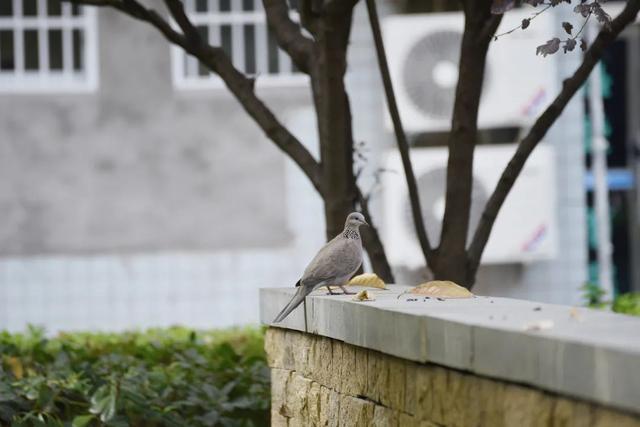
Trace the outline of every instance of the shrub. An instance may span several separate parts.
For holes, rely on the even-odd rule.
[[[612,308],[614,312],[638,316],[640,316],[640,293],[629,293],[618,296],[615,300]]]
[[[30,328],[26,334],[0,333],[0,425],[15,426],[73,426],[254,426],[269,425],[269,375],[263,348],[263,331],[256,329],[237,329],[221,331],[194,331],[183,328],[156,329],[145,332],[130,332],[118,334],[88,333],[61,334],[48,340],[40,329]]]
[[[597,283],[586,283],[582,288],[585,301],[587,306],[591,308],[604,309],[610,308],[614,312],[630,315],[640,316],[640,293],[634,292],[617,295],[612,302],[603,300],[605,293]]]

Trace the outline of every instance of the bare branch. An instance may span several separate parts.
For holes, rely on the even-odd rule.
[[[519,29],[525,30],[529,25],[531,21],[552,7],[550,4],[541,10],[534,13],[528,18],[524,19],[522,23],[506,31],[499,34],[494,35],[494,41],[501,37],[508,35]]]
[[[149,9],[145,7],[136,0],[62,0],[62,1],[80,5],[86,5],[102,7],[111,7],[118,10],[131,17],[148,23],[155,27],[171,42],[187,49],[188,42],[184,35],[174,30],[168,22],[153,9]]]
[[[363,240],[372,265],[375,269],[375,273],[382,278],[385,283],[394,283],[394,279],[393,274],[387,260],[385,251],[380,239],[369,210],[368,197],[364,196],[356,184],[357,197],[360,208],[364,216],[368,219],[370,226],[362,229]]]
[[[572,76],[564,81],[562,90],[536,121],[528,133],[519,144],[518,148],[503,172],[495,189],[488,201],[468,251],[470,269],[475,272],[479,264],[480,259],[499,211],[514,184],[530,154],[562,112],[571,99],[584,83],[602,56],[604,51],[617,37],[622,30],[634,20],[640,9],[640,0],[629,0],[621,14],[612,21],[610,29],[605,28],[601,30],[591,47],[586,52],[582,63],[577,69]]]
[[[173,18],[180,27],[191,44],[200,44],[202,41],[200,36],[197,30],[186,15],[182,1],[178,0],[164,0],[165,3]]]
[[[375,0],[366,0],[370,23],[372,29],[378,62],[382,78],[389,111],[393,122],[396,139],[402,162],[405,173],[413,219],[418,239],[427,264],[431,264],[433,252],[424,223],[417,185],[409,154],[409,146],[402,125],[391,80],[379,24],[378,14],[376,9]]]
[[[194,56],[221,78],[245,110],[255,121],[267,136],[299,166],[310,180],[319,194],[323,194],[321,182],[321,167],[302,143],[281,124],[272,112],[256,95],[253,89],[253,80],[247,77],[232,65],[231,61],[223,49],[203,43],[196,43],[191,39],[173,29],[169,23],[154,10],[145,7],[135,0],[64,0],[75,4],[113,7],[136,19],[147,22],[157,29],[171,42],[182,47],[187,52]],[[167,0],[167,4],[175,8],[172,13],[180,26],[190,32],[193,26],[184,13],[181,2],[177,0]]]
[[[266,14],[269,27],[273,32],[279,45],[291,58],[298,69],[308,74],[309,72],[309,62],[311,57],[313,41],[302,34],[299,26],[290,19],[288,6],[285,0],[263,0],[264,7]]]

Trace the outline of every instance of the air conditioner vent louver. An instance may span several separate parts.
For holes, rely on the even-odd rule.
[[[385,18],[383,32],[388,50],[389,69],[396,92],[396,99],[405,130],[409,132],[435,132],[449,130],[457,82],[461,40],[464,27],[464,16],[460,13],[436,13],[421,15],[398,15]],[[544,13],[525,31],[515,32],[493,42],[488,52],[484,74],[484,83],[478,120],[479,128],[527,126],[538,115],[557,91],[557,82],[554,57],[543,58],[534,54],[536,46],[545,42],[554,29],[554,15]],[[518,26],[524,18],[531,16],[528,10],[506,13],[497,32]],[[392,126],[387,114],[386,125],[392,131]]]
[[[547,259],[555,256],[557,235],[555,216],[554,169],[553,149],[543,143],[532,153],[514,187],[507,198],[497,218],[483,256],[483,263],[508,263]],[[399,172],[385,174],[383,180],[384,227],[383,238],[387,254],[392,264],[419,268],[424,262],[416,235],[400,158],[396,151],[386,155],[385,169]],[[439,243],[445,204],[446,167],[448,154],[446,148],[414,148],[410,154],[416,175],[425,225],[433,246]],[[502,171],[515,151],[516,144],[484,145],[477,147],[474,162],[469,232],[467,238],[467,245],[476,229],[489,196],[496,186]]]
[[[402,68],[404,88],[409,98],[416,108],[428,115],[445,119],[449,117],[453,108],[453,104],[457,79],[459,56],[458,51],[461,40],[461,34],[456,31],[445,30],[432,33],[422,38],[411,47]]]

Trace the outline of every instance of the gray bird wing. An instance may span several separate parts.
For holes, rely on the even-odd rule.
[[[321,283],[341,284],[345,280],[355,273],[362,263],[362,247],[359,239],[348,239],[339,235],[324,246],[313,259],[305,271],[301,279],[301,284],[306,287],[311,287],[322,286]]]
[[[276,317],[274,323],[282,321],[298,306],[303,302],[306,296],[316,288],[321,286],[334,284],[338,285],[342,284],[355,273],[362,263],[362,246],[359,239],[349,239],[339,235],[326,244],[317,254],[310,263],[299,282],[300,285],[297,290],[295,295]]]

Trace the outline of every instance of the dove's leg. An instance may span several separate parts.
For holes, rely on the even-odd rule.
[[[331,286],[334,286],[332,285],[326,285],[326,287],[328,290],[328,294],[331,295],[338,295],[338,294],[332,291]]]
[[[354,295],[357,293],[355,292],[350,292],[345,289],[344,285],[340,285],[338,286],[342,289],[343,293],[343,294],[348,295]]]

